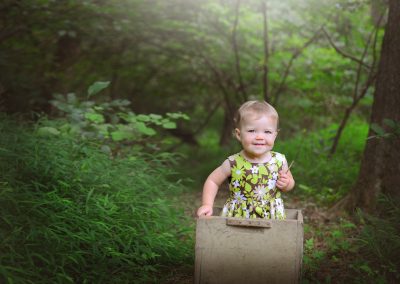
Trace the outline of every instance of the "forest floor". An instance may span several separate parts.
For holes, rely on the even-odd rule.
[[[304,217],[304,241],[303,278],[302,283],[352,283],[355,279],[353,264],[359,260],[360,256],[352,249],[354,241],[360,229],[359,227],[350,222],[347,216],[343,216],[328,214],[328,209],[309,201],[304,201],[286,194],[285,199],[285,208],[301,209]],[[168,275],[164,283],[194,283],[194,264],[187,264],[187,265],[170,269]],[[194,227],[196,220],[196,210],[201,204],[201,199],[202,191],[190,191],[181,196],[187,206],[184,213],[192,217]],[[222,208],[229,194],[227,188],[221,188],[218,193],[213,206]]]

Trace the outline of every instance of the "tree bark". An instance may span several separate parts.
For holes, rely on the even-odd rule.
[[[356,183],[343,205],[347,210],[351,211],[358,206],[368,212],[372,212],[376,209],[377,197],[382,193],[400,201],[400,137],[396,136],[388,138],[377,138],[369,139],[366,145],[364,152],[359,175]],[[389,0],[389,14],[382,45],[381,57],[379,65],[371,117],[371,123],[375,123],[382,126],[389,133],[390,129],[382,123],[383,119],[389,119],[398,123],[400,120],[400,29],[398,24],[400,21],[400,2],[397,0]],[[369,133],[369,137],[375,134],[370,128]]]
[[[219,144],[221,146],[225,146],[229,144],[232,140],[232,135],[234,127],[233,118],[235,114],[233,109],[234,109],[230,104],[230,103],[225,101],[224,110],[224,118]]]

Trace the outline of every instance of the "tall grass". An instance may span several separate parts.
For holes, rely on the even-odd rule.
[[[192,261],[193,253],[193,242],[187,220],[183,213],[167,196],[178,195],[183,188],[167,179],[171,172],[158,157],[149,160],[139,156],[117,159],[113,159],[99,150],[99,146],[89,141],[76,141],[67,137],[51,136],[43,137],[14,123],[3,116],[0,121],[0,252],[0,283],[127,283],[153,281],[152,276],[162,266]]]
[[[357,177],[361,159],[367,136],[368,130],[368,125],[364,122],[354,118],[346,127],[341,137],[336,153],[332,157],[328,157],[333,138],[336,132],[337,125],[333,125],[327,128],[318,131],[310,132],[305,132],[293,138],[283,141],[277,140],[275,150],[284,153],[289,163],[294,159],[295,161],[291,170],[296,180],[296,189],[293,194],[301,195],[312,198],[323,204],[331,204],[345,195],[351,187]]]

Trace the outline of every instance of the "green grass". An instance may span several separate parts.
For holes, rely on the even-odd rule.
[[[296,181],[296,188],[292,193],[302,198],[310,198],[324,205],[330,205],[345,195],[351,187],[357,177],[363,150],[367,138],[368,126],[365,122],[356,119],[347,125],[341,137],[339,145],[335,154],[330,158],[328,154],[332,144],[332,140],[336,132],[337,125],[332,125],[331,127],[310,133],[305,132],[291,139],[283,141],[276,140],[275,150],[285,154],[289,164],[295,158],[295,162],[291,170]]]
[[[101,146],[89,141],[76,141],[67,137],[53,136],[41,136],[25,128],[2,116],[0,123],[0,173],[0,283],[124,283],[156,281],[155,276],[158,271],[168,266],[179,265],[193,261],[193,248],[192,229],[182,210],[178,209],[172,196],[178,196],[182,189],[180,185],[167,179],[173,174],[162,157],[145,157],[139,156],[113,159],[99,150]]]
[[[0,123],[0,238],[0,283],[113,283],[160,282],[178,278],[190,279],[194,254],[193,244],[194,230],[193,224],[176,205],[183,190],[172,169],[181,165],[182,177],[191,178],[197,191],[211,170],[231,154],[240,150],[239,145],[232,138],[232,145],[222,149],[217,145],[218,135],[211,130],[204,132],[200,140],[201,147],[195,150],[185,149],[190,162],[178,164],[172,154],[128,156],[124,158],[111,158],[100,150],[101,146],[92,141],[80,141],[60,136],[42,136],[30,130],[36,126],[23,127],[2,116]],[[360,215],[361,224],[352,219],[328,224],[305,224],[304,264],[304,283],[333,282],[340,272],[340,279],[361,283],[376,279],[381,283],[399,279],[397,254],[399,247],[398,207],[387,201],[383,216]],[[289,194],[305,201],[313,200],[318,207],[332,204],[347,192],[356,178],[368,129],[367,124],[356,119],[346,126],[336,154],[330,159],[327,154],[336,126],[310,133],[304,133],[284,141],[277,139],[275,150],[285,154],[289,162],[296,157],[292,171],[296,180],[296,189]]]

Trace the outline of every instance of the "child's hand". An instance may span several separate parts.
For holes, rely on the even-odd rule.
[[[208,205],[204,205],[200,207],[197,211],[197,216],[199,217],[203,215],[208,216],[212,216],[213,211],[212,206]]]
[[[279,172],[279,177],[276,183],[276,185],[279,189],[284,191],[288,189],[290,183],[292,178],[291,177],[288,173],[282,170],[282,171]]]

